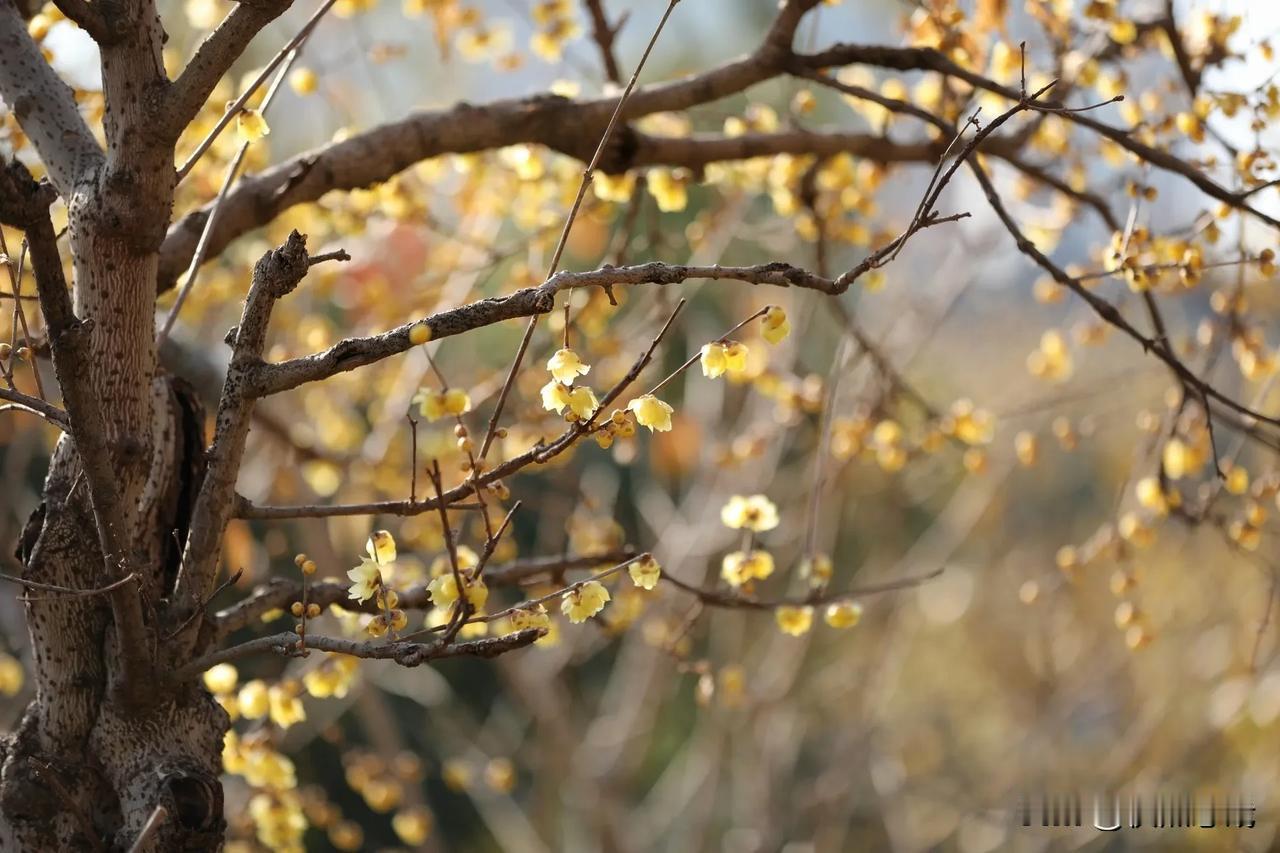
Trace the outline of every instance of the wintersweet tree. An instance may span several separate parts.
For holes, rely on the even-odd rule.
[[[1068,379],[1082,350],[1110,339],[1168,374],[1168,407],[1142,415],[1154,452],[1136,459],[1113,523],[1055,556],[1065,576],[1112,561],[1123,641],[1136,650],[1152,641],[1126,560],[1173,519],[1223,535],[1240,554],[1256,550],[1280,481],[1272,470],[1250,479],[1240,447],[1275,448],[1280,422],[1248,387],[1277,369],[1249,289],[1275,275],[1273,199],[1277,165],[1261,141],[1280,109],[1274,81],[1240,93],[1205,87],[1206,73],[1273,50],[1227,16],[1136,10],[1117,0],[919,2],[893,44],[846,43],[818,23],[840,0],[784,0],[740,58],[665,80],[644,65],[699,0],[631,4],[626,26],[645,35],[632,56],[616,49],[624,13],[597,0],[515,3],[532,28],[527,53],[495,9],[454,0],[406,0],[413,39],[370,49],[382,63],[429,51],[512,75],[531,62],[557,63],[574,42],[593,47],[605,80],[596,96],[572,79],[539,94],[425,109],[282,158],[268,154],[270,125],[288,125],[345,65],[315,49],[313,35],[369,10],[363,0],[327,0],[295,21],[285,1],[193,2],[178,10],[146,0],[0,0],[0,212],[8,344],[0,344],[5,418],[52,446],[40,502],[16,541],[34,695],[2,749],[0,834],[5,850],[216,850],[229,839],[223,773],[244,781],[248,818],[231,827],[236,844],[298,850],[309,824],[346,850],[360,847],[360,830],[300,786],[280,736],[371,666],[427,667],[449,657],[523,660],[593,620],[615,637],[655,606],[668,615],[651,640],[704,696],[739,702],[746,673],[693,645],[711,612],[731,611],[790,638],[858,624],[865,596],[934,582],[939,566],[855,581],[832,546],[845,469],[859,460],[894,477],[948,458],[961,476],[984,477],[998,436],[995,414],[967,399],[934,400],[855,313],[851,294],[882,289],[890,264],[983,218],[1040,274],[1025,281],[1043,303],[1071,302],[1084,312],[1073,335],[1050,327],[1025,366],[1046,383]],[[713,509],[701,528],[610,519],[583,479],[592,458]],[[410,846],[424,843],[432,819],[409,767],[349,757],[345,777]],[[713,487],[717,468],[765,471],[764,482],[732,496]],[[836,335],[795,341],[799,304],[835,321]],[[1151,217],[1159,186],[1187,201],[1181,223]],[[1022,465],[1035,465],[1041,441],[1028,429],[1003,442]],[[100,88],[68,73],[65,51],[100,63]],[[673,295],[699,281],[719,282],[699,295],[701,323]],[[736,229],[759,235],[731,266],[720,257]],[[1058,445],[1072,447],[1085,431],[1063,417],[1052,424]],[[1211,312],[1168,311],[1211,289]],[[15,693],[23,673],[6,657],[0,685]],[[490,784],[510,788],[512,767],[489,763]],[[310,520],[352,523],[317,539]],[[706,535],[719,547],[709,556],[687,544]],[[268,61],[245,72],[249,45]],[[1225,130],[1244,122],[1251,148]]]

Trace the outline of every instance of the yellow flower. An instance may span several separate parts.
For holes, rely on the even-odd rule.
[[[765,579],[773,573],[775,565],[770,553],[760,550],[755,550],[748,552],[732,552],[723,557],[721,575],[731,586],[738,587],[754,579]]]
[[[833,573],[833,562],[829,556],[821,552],[810,557],[806,557],[800,562],[799,570],[801,577],[808,579],[811,586],[818,587],[825,586],[831,580]]]
[[[747,529],[757,532],[768,531],[778,526],[779,518],[776,506],[765,495],[755,495],[749,496],[733,495],[721,511],[722,522],[728,527],[734,529]]]
[[[471,410],[471,401],[467,392],[460,389],[450,389],[444,392],[437,392],[424,388],[418,391],[411,401],[418,405],[421,415],[429,421],[433,422],[447,415],[461,415]]]
[[[267,715],[270,705],[267,685],[261,680],[255,679],[245,684],[240,690],[238,696],[238,704],[242,715],[249,719],[258,719]]]
[[[1168,501],[1157,477],[1146,477],[1139,480],[1135,486],[1135,494],[1140,505],[1149,510],[1161,516],[1166,515],[1169,509]]]
[[[582,362],[580,358],[573,350],[566,348],[561,348],[547,361],[547,367],[555,379],[566,385],[572,385],[578,375],[586,375],[590,370],[590,366]]]
[[[471,401],[469,395],[461,389],[452,388],[446,391],[443,396],[443,403],[444,409],[447,414],[456,416],[464,414],[471,410]]]
[[[449,608],[458,598],[458,590],[456,578],[451,574],[446,574],[435,578],[429,583],[428,588],[433,605],[440,608]]]
[[[598,406],[598,402],[592,390],[585,386],[577,386],[568,394],[568,407],[575,416],[580,419],[585,419],[590,417]]]
[[[701,350],[701,365],[704,375],[710,378],[716,378],[726,373],[739,374],[746,370],[748,351],[747,347],[739,342],[713,342],[703,346]]]
[[[728,368],[726,353],[727,348],[725,344],[716,342],[704,345],[701,349],[701,367],[705,376],[709,378],[717,378],[725,373]]]
[[[649,170],[647,177],[648,190],[657,202],[659,209],[664,212],[682,211],[688,204],[687,185],[693,175],[685,168],[673,170],[659,168]]]
[[[395,541],[391,533],[386,530],[377,530],[372,533],[366,544],[366,549],[371,559],[384,567],[388,567],[396,560],[397,554]]]
[[[19,661],[13,657],[7,654],[0,653],[0,694],[7,696],[14,696],[20,691],[24,682],[24,671]]]
[[[300,67],[290,73],[289,82],[293,91],[299,95],[308,95],[313,93],[317,90],[318,79],[316,73],[311,68]]]
[[[744,343],[732,341],[727,344],[724,354],[727,369],[730,374],[740,374],[746,371],[749,349]]]
[[[545,410],[561,413],[570,405],[570,397],[571,391],[569,387],[554,378],[541,388],[541,394],[542,404]]]
[[[351,582],[349,590],[349,598],[360,601],[365,601],[374,596],[382,581],[378,563],[366,556],[362,556],[360,565],[348,571],[347,575]]]
[[[305,709],[301,700],[298,695],[299,685],[292,680],[278,685],[274,685],[268,690],[270,720],[281,728],[287,728],[296,723],[306,719]]]
[[[647,590],[655,589],[661,574],[660,565],[652,556],[647,554],[627,568],[634,585]]]
[[[449,573],[435,578],[429,583],[428,588],[433,604],[440,608],[448,608],[458,600],[458,591],[457,582],[453,574]],[[464,575],[463,582],[467,599],[473,609],[478,610],[484,606],[487,601],[489,592],[486,584],[481,578],[471,579]]]
[[[812,626],[813,616],[813,608],[809,606],[782,606],[775,609],[775,619],[780,630],[788,635],[798,637],[808,632]]]
[[[855,626],[860,620],[862,613],[862,606],[855,602],[841,601],[830,604],[825,610],[824,619],[827,625],[833,628],[843,629]]]
[[[206,687],[212,694],[228,694],[237,687],[238,673],[234,666],[226,663],[216,665],[205,672],[203,676],[203,680]]]
[[[564,594],[561,600],[561,611],[568,617],[570,622],[577,624],[599,613],[610,599],[609,591],[599,581],[588,581],[582,585]]]
[[[539,604],[532,607],[519,608],[513,611],[508,618],[512,632],[517,632],[531,628],[547,630],[550,626],[550,618],[544,606]]]
[[[241,142],[247,144],[253,143],[269,134],[269,126],[258,110],[250,109],[243,109],[237,117],[237,131]]]
[[[392,827],[396,834],[405,845],[415,847],[422,845],[429,835],[432,825],[431,817],[425,808],[414,806],[399,811],[392,817]]]
[[[672,407],[650,394],[632,400],[627,407],[632,411],[640,425],[647,427],[652,431],[670,431],[672,427],[671,415],[674,411]]]
[[[357,671],[357,658],[342,655],[332,654],[318,666],[306,672],[301,679],[308,693],[315,698],[345,697]]]
[[[763,318],[763,337],[771,344],[778,344],[789,335],[791,329],[785,311],[779,306],[770,306]]]
[[[601,201],[616,202],[625,202],[629,201],[634,190],[635,176],[627,173],[620,175],[611,175],[601,172],[593,176],[593,189],[595,194]]]
[[[1073,361],[1064,336],[1057,329],[1051,329],[1044,332],[1038,349],[1033,351],[1027,356],[1026,363],[1027,369],[1033,376],[1054,381],[1061,381],[1070,377],[1073,371]]]

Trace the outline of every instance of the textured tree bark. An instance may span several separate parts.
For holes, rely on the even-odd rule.
[[[121,615],[138,614],[144,657],[164,673],[174,662],[154,660],[171,629],[160,616],[175,582],[178,551],[202,475],[203,419],[191,391],[156,372],[153,329],[155,257],[163,222],[145,243],[118,230],[91,185],[77,190],[70,228],[77,275],[75,322],[63,328],[49,315],[56,370],[70,409],[76,411],[76,387],[101,400],[100,437],[74,431],[60,442],[52,458],[41,507],[31,518],[18,549],[27,579],[73,589],[97,589],[119,579],[111,560],[106,561],[98,530],[113,525],[126,534],[126,563],[138,580],[122,588],[133,607],[119,607],[105,595],[30,595],[26,607],[35,665],[36,695],[16,732],[0,743],[0,840],[6,850],[129,849],[157,807],[165,814],[142,849],[216,850],[225,828],[219,780],[221,742],[229,721],[222,710],[198,684],[126,683]],[[0,210],[7,224],[24,216],[42,295],[65,288],[41,190],[16,168],[10,169]],[[93,478],[76,447],[103,439],[118,489],[117,517],[105,520],[86,481]]]
[[[159,56],[163,35],[150,2],[130,3],[102,48],[107,151],[94,145],[63,85],[39,65],[14,7],[0,0],[0,84],[21,95],[20,113],[39,140],[57,191],[67,200],[74,287],[70,301],[48,209],[53,193],[36,185],[20,166],[7,169],[0,185],[0,220],[26,231],[63,397],[73,427],[53,452],[41,506],[28,523],[18,550],[26,579],[78,590],[97,589],[128,576],[136,578],[107,595],[30,594],[26,602],[36,694],[16,731],[0,741],[0,850],[130,850],[154,813],[159,817],[140,844],[143,850],[216,850],[225,832],[219,776],[227,715],[198,682],[181,684],[162,678],[177,662],[165,658],[166,641],[175,628],[165,606],[176,582],[179,553],[203,473],[204,419],[191,392],[157,371],[154,320],[158,250],[170,218],[174,185],[173,138],[155,131],[169,85]]]

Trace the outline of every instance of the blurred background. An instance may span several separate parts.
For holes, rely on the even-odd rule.
[[[962,170],[939,206],[971,217],[921,233],[876,279],[841,296],[842,313],[817,293],[714,282],[620,290],[617,308],[598,293],[575,292],[573,342],[603,389],[644,349],[680,297],[690,301],[641,384],[650,385],[734,324],[770,302],[786,308],[794,333],[776,349],[744,330],[754,361],[745,379],[712,382],[693,369],[663,389],[676,411],[674,431],[577,451],[506,483],[524,506],[494,560],[649,548],[671,576],[711,588],[738,538],[718,517],[731,494],[765,494],[780,508],[781,524],[761,538],[779,565],[761,596],[805,595],[810,583],[797,571],[809,538],[833,559],[832,591],[943,571],[922,585],[866,597],[858,626],[786,635],[768,612],[704,607],[667,585],[643,595],[623,579],[599,620],[556,624],[551,641],[490,661],[451,661],[412,670],[366,661],[334,697],[303,696],[304,721],[238,720],[236,733],[291,761],[309,850],[957,850],[1269,850],[1275,835],[1280,678],[1273,607],[1277,577],[1272,451],[1218,424],[1221,454],[1250,472],[1252,488],[1215,496],[1215,523],[1192,525],[1150,511],[1133,487],[1157,471],[1171,428],[1204,435],[1170,413],[1180,402],[1160,364],[1102,326],[1080,301],[1044,286]],[[296,226],[317,250],[345,247],[353,262],[319,269],[274,315],[270,359],[291,357],[541,280],[582,165],[546,151],[523,149],[426,161],[381,187],[329,196],[238,242],[203,271],[175,333],[168,363],[214,397],[252,260]],[[569,3],[563,40],[550,39],[530,0],[475,0],[461,26],[430,0],[341,0],[298,60],[317,79],[285,88],[265,114],[271,135],[249,149],[247,172],[415,111],[547,91],[591,97],[609,91],[583,10]],[[418,388],[437,386],[425,354],[473,400],[472,430],[482,430],[523,328],[512,321],[271,399],[256,424],[238,490],[257,504],[403,500],[414,477],[407,413]],[[642,187],[629,202],[591,199],[572,232],[564,267],[586,269],[621,260],[745,264],[776,260],[841,272],[907,225],[933,170],[930,164],[856,172],[855,203],[839,235],[819,239],[790,194],[807,163],[772,159],[690,177],[684,209],[664,212]],[[295,554],[315,559],[321,577],[343,579],[375,528],[393,532],[406,573],[423,572],[442,552],[438,518],[413,516],[233,523],[224,562],[245,575],[223,606],[272,576],[296,577]],[[1259,807],[1255,829],[1180,831],[1021,828],[1011,811],[1020,796],[1066,791],[1155,795],[1165,790],[1245,795]],[[1083,178],[1118,212],[1157,233],[1202,232],[1217,206],[1183,181],[1112,159],[1080,131],[1034,159]],[[920,126],[859,112],[839,97],[785,77],[683,116],[651,116],[640,125],[666,135],[723,130],[727,121],[883,132],[900,141],[928,138]],[[774,15],[772,0],[683,0],[658,44],[641,83],[698,72],[755,48]],[[993,164],[1017,217],[1060,264],[1100,270],[1112,229]],[[1248,293],[1250,322],[1274,341],[1275,283],[1255,266],[1226,266],[1159,298],[1175,342],[1194,348],[1218,290]],[[1207,72],[1205,90],[1251,92],[1277,70],[1260,47],[1280,24],[1275,3],[1196,0],[1175,8],[1189,28],[1208,15],[1243,17],[1232,43],[1242,56]],[[10,413],[0,419],[0,541],[12,543],[36,502],[54,431]],[[846,0],[809,16],[797,39],[803,49],[844,41],[909,44],[921,17],[946,4]],[[1075,105],[1104,100],[1111,80],[1150,114],[1187,110],[1171,61],[1138,45],[1107,60],[1099,85],[1072,94]],[[563,333],[558,312],[535,336],[530,366],[516,384],[501,453],[512,456],[563,426],[538,403],[544,363]],[[21,605],[11,593],[0,599],[4,660],[0,719],[12,726],[29,700],[27,637]],[[266,30],[211,104],[203,130],[315,9],[299,5]],[[231,6],[221,0],[162,3],[175,61]],[[1028,75],[1051,76],[1065,61],[1019,3],[990,43],[1027,41]],[[628,15],[616,49],[625,76],[633,69],[665,3],[605,0],[610,16]],[[45,42],[59,68],[91,103],[96,59],[71,26],[55,23]],[[226,782],[235,850],[264,848],[248,803],[275,783],[233,772]],[[1280,411],[1267,373],[1249,377],[1224,357],[1211,373],[1219,389],[1268,413]],[[184,209],[213,199],[238,143],[228,134],[180,192]],[[965,399],[992,419],[990,442],[931,441],[939,423]],[[296,683],[330,661],[254,659],[239,666],[238,682]],[[1229,218],[1206,262],[1275,246],[1274,234]],[[462,479],[450,425],[418,426],[419,461],[438,457],[452,483]],[[884,464],[868,436],[883,421],[900,423],[912,448],[905,465]],[[1273,135],[1219,114],[1211,126],[1234,145],[1272,147]],[[1203,461],[1174,487],[1193,497],[1218,488]],[[1121,279],[1102,280],[1097,291],[1135,314],[1139,304]],[[926,76],[866,72],[870,85],[919,87]],[[1121,14],[1140,20],[1164,4],[1120,1]],[[1159,203],[1134,203],[1126,182],[1156,188]],[[493,591],[506,604],[553,586]],[[479,551],[483,533],[468,516],[461,539]],[[1098,36],[1083,22],[1072,45],[1087,52]],[[1115,125],[1131,119],[1118,104],[1096,114]],[[1045,331],[1059,331],[1070,354],[1057,358]],[[236,637],[288,629],[288,616]],[[850,342],[850,317],[876,351]],[[1276,213],[1272,190],[1255,201]]]

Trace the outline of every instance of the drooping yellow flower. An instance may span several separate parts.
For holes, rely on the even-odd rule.
[[[728,370],[728,366],[726,354],[727,347],[724,343],[715,342],[704,345],[701,349],[701,368],[705,376],[709,378],[717,378],[722,375]]]
[[[221,663],[212,667],[204,673],[203,680],[206,687],[212,694],[227,694],[236,688],[239,674],[233,665],[226,663]]]
[[[382,582],[379,564],[367,556],[361,556],[361,564],[348,571],[347,575],[351,582],[349,593],[349,598],[360,601],[365,601],[374,596]]]
[[[410,847],[417,847],[423,844],[429,835],[432,827],[432,822],[430,814],[425,808],[418,806],[412,806],[397,812],[392,819],[392,827],[396,834],[404,844]]]
[[[808,632],[812,628],[813,614],[813,608],[809,606],[780,606],[775,611],[775,619],[779,629],[788,635],[798,637]]]
[[[1140,505],[1160,516],[1166,515],[1169,510],[1168,500],[1157,477],[1146,477],[1139,480],[1135,485],[1135,494]]]
[[[331,654],[318,666],[306,672],[302,678],[303,684],[310,695],[316,698],[345,697],[356,674],[358,659],[345,655]]]
[[[242,715],[248,719],[258,719],[267,715],[270,705],[267,685],[263,680],[255,679],[245,684],[238,693],[238,704]]]
[[[789,335],[791,328],[785,311],[780,306],[770,306],[763,318],[763,337],[771,344],[778,344]]]
[[[366,550],[371,559],[383,566],[387,567],[394,563],[397,557],[396,544],[391,533],[386,530],[377,530],[372,533],[366,544]]]
[[[655,199],[660,210],[664,212],[674,212],[684,210],[688,202],[687,186],[692,177],[691,173],[686,169],[673,170],[661,168],[649,170],[647,177],[647,186],[650,193]]]
[[[444,410],[447,414],[456,416],[464,414],[470,411],[472,404],[468,393],[462,389],[452,388],[443,393],[443,404]]]
[[[755,495],[749,496],[733,495],[721,510],[722,523],[733,529],[747,529],[757,532],[768,531],[778,526],[779,517],[776,505],[764,495]]]
[[[1061,381],[1070,377],[1073,371],[1073,361],[1064,336],[1057,329],[1049,329],[1043,333],[1039,347],[1028,355],[1026,361],[1027,369],[1033,376],[1053,381]]]
[[[443,392],[438,392],[425,388],[418,391],[411,401],[418,405],[421,415],[431,423],[447,415],[458,416],[471,410],[471,401],[467,392],[461,389],[453,388]]]
[[[772,556],[768,551],[754,550],[749,552],[738,551],[727,554],[722,561],[722,576],[732,587],[738,587],[754,579],[764,580],[773,573],[775,566]]]
[[[840,629],[853,627],[860,621],[862,613],[862,606],[856,602],[840,601],[829,604],[824,613],[824,620],[829,627]]]
[[[280,684],[271,686],[268,691],[269,707],[269,715],[272,722],[283,729],[306,719],[305,708],[298,694],[301,688],[297,681],[287,681]]]
[[[304,67],[298,67],[289,74],[289,83],[294,92],[300,95],[309,95],[316,91],[318,83],[318,78],[314,70]]]
[[[554,379],[544,385],[541,389],[541,398],[544,409],[561,413],[570,405],[571,388],[558,380]]]
[[[598,406],[598,402],[592,390],[584,385],[573,388],[568,397],[568,407],[575,417],[582,419],[586,419],[590,417]]]
[[[829,556],[823,553],[819,553],[811,556],[806,556],[800,563],[799,570],[801,577],[807,579],[812,587],[822,587],[829,583],[833,575],[833,562]]]
[[[747,346],[739,342],[713,342],[703,346],[701,350],[701,365],[704,375],[710,378],[717,378],[725,373],[740,374],[746,370],[748,351]]]
[[[16,695],[22,688],[25,676],[21,663],[11,655],[0,653],[0,694],[11,697]]]
[[[644,555],[641,559],[629,566],[628,571],[635,586],[648,590],[655,589],[661,574],[660,564],[650,555]]]
[[[610,599],[610,595],[607,589],[597,581],[588,581],[582,585],[564,594],[561,600],[561,610],[568,618],[571,623],[578,624],[599,613]]]
[[[427,585],[433,604],[440,608],[450,608],[458,599],[458,591],[457,580],[451,572],[435,578]],[[463,583],[467,600],[473,610],[480,610],[487,601],[489,592],[487,586],[481,578],[469,578],[464,574]]]
[[[258,110],[245,108],[237,115],[237,131],[240,141],[246,144],[250,144],[259,140],[269,134],[270,129],[267,123]]]
[[[539,604],[532,607],[519,608],[513,611],[508,618],[512,632],[516,632],[532,628],[545,630],[551,626],[550,617],[543,605]]]
[[[671,416],[674,410],[671,406],[650,394],[646,394],[631,401],[627,408],[633,412],[639,424],[648,428],[652,431],[670,431],[672,427]]]
[[[547,361],[547,368],[556,380],[566,385],[572,385],[578,375],[585,375],[591,370],[590,366],[582,362],[579,356],[572,349],[561,348]]]
[[[625,173],[621,175],[610,175],[599,171],[593,177],[593,189],[596,196],[602,201],[623,203],[630,200],[635,187],[635,178],[633,174]]]

